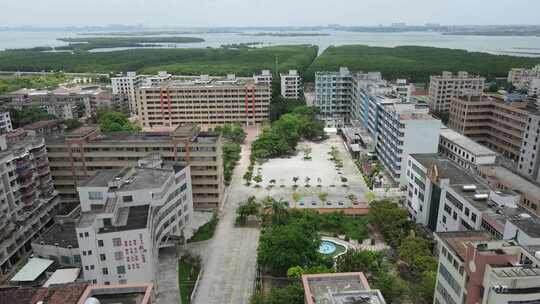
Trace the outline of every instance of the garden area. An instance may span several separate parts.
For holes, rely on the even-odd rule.
[[[201,270],[201,263],[200,259],[189,256],[183,256],[178,261],[178,281],[180,297],[180,304],[191,304],[191,295],[195,286],[198,276]]]
[[[432,255],[433,243],[417,229],[415,224],[408,219],[406,212],[391,201],[372,201],[372,210],[369,215],[359,219],[354,219],[338,213],[330,214],[318,214],[312,211],[288,210],[280,203],[274,205],[270,198],[268,209],[262,208],[260,214],[263,225],[258,251],[258,264],[267,285],[257,290],[252,299],[253,304],[283,303],[304,304],[303,291],[300,278],[304,274],[343,272],[364,272],[372,288],[380,290],[388,303],[415,303],[425,304],[432,303],[436,277],[437,262]],[[321,253],[321,236],[328,233],[346,234],[348,225],[358,220],[355,228],[365,232],[360,235],[367,238],[368,224],[379,230],[391,248],[382,252],[354,250],[349,250],[335,259]]]
[[[229,185],[232,178],[233,172],[237,164],[240,159],[241,149],[241,144],[245,142],[246,134],[243,128],[240,124],[226,124],[221,126],[214,128],[214,131],[220,134],[224,140],[224,144],[222,148],[223,167],[224,177],[224,181],[226,185]]]
[[[214,213],[210,221],[206,223],[197,229],[191,238],[187,241],[188,243],[195,242],[205,241],[211,239],[214,235],[219,219],[216,213]]]

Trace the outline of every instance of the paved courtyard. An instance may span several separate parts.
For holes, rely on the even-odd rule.
[[[291,207],[304,208],[320,208],[324,207],[335,208],[352,207],[354,202],[366,203],[365,193],[369,190],[356,167],[341,138],[337,134],[332,134],[329,139],[319,143],[303,142],[299,144],[297,155],[288,158],[272,159],[255,168],[253,175],[256,175],[259,171],[263,179],[258,189],[253,183],[249,188],[252,194],[259,197],[269,195],[277,199],[281,198],[290,203]],[[329,154],[332,146],[337,148],[339,157],[343,162],[343,168],[337,169]],[[311,148],[311,160],[304,160],[304,148]],[[298,177],[297,188],[293,181],[293,177]],[[269,181],[275,180],[275,186]],[[325,202],[320,200],[325,197]],[[306,184],[306,178],[310,179]],[[342,178],[346,179],[345,183]]]

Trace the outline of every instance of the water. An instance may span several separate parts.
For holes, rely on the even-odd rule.
[[[364,33],[329,30],[317,32],[330,34],[326,36],[285,37],[265,36],[247,36],[234,33],[210,33],[174,35],[172,36],[198,37],[203,38],[206,42],[196,43],[174,44],[167,43],[165,47],[189,48],[212,47],[218,47],[225,44],[234,44],[260,42],[260,46],[291,44],[313,44],[318,45],[321,52],[330,45],[364,44],[372,46],[391,47],[407,45],[412,46],[424,46],[459,49],[474,51],[520,56],[529,56],[540,57],[540,37],[527,36],[504,37],[486,36],[452,36],[434,32],[377,33]],[[55,39],[66,37],[81,37],[75,32],[34,32],[0,31],[0,49],[21,48],[28,48],[40,46],[63,46],[68,44]],[[122,50],[127,48],[115,48],[113,49],[95,49],[94,52]]]
[[[336,250],[336,245],[333,243],[329,241],[322,241],[318,249],[319,253],[327,255],[333,254]]]

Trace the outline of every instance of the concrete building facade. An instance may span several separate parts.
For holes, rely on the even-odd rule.
[[[540,132],[540,113],[535,111],[528,114],[526,125],[522,139],[521,148],[517,167],[521,174],[540,183],[540,146],[539,142]]]
[[[301,78],[297,71],[298,70],[289,70],[288,74],[280,74],[281,84],[281,95],[286,99],[299,99],[301,90]]]
[[[531,102],[525,97],[517,95],[483,95],[475,96],[469,95],[455,98],[450,108],[449,127],[458,132],[500,153],[505,157],[514,161],[518,160],[520,156],[523,136],[531,109]]]
[[[476,170],[477,167],[481,165],[487,165],[494,164],[496,161],[497,153],[461,134],[453,130],[446,127],[442,127],[440,135],[439,152],[444,155],[461,167],[465,169]]]
[[[518,89],[525,89],[529,88],[531,81],[535,79],[540,79],[540,64],[529,69],[525,68],[514,68],[509,71],[507,81],[511,84]]]
[[[315,72],[315,106],[319,108],[321,118],[326,124],[326,126],[339,128],[344,126],[349,123],[349,118],[351,110],[352,94],[352,74],[346,67],[341,67],[338,72]]]
[[[5,136],[0,136],[0,257],[0,276],[10,271],[15,264],[27,253],[31,250],[31,240],[43,232],[47,226],[51,225],[58,202],[58,193],[54,191],[46,148],[43,138],[28,136],[15,142],[6,142]]]
[[[186,125],[170,131],[140,133],[135,135],[119,134],[106,135],[98,133],[96,128],[84,127],[60,137],[47,138],[47,144],[52,173],[56,189],[60,194],[63,202],[78,203],[78,194],[75,189],[80,182],[104,169],[122,168],[126,166],[136,164],[138,160],[146,157],[151,153],[159,153],[165,161],[175,161],[184,162],[191,165],[194,203],[196,209],[218,209],[222,201],[223,191],[222,141],[219,135],[201,131],[198,127],[191,125]]]
[[[187,228],[193,212],[193,205],[189,166],[186,167],[178,164],[163,164],[159,156],[150,159],[140,160],[138,166],[112,170],[104,170],[91,177],[78,187],[81,206],[81,215],[76,229],[85,280],[99,284],[121,284],[156,283],[159,248],[174,245],[173,238],[188,239],[192,232]]]
[[[430,78],[429,95],[429,106],[431,111],[435,113],[441,113],[449,111],[451,103],[452,103],[455,97],[465,94],[470,94],[477,95],[482,94],[485,87],[485,78],[478,76],[473,76],[466,72],[461,71],[456,74],[451,72],[443,71],[442,75],[432,76]]]
[[[167,127],[174,127],[186,124],[197,124],[204,128],[228,123],[259,124],[268,119],[269,115],[269,107],[271,96],[271,84],[259,84],[248,78],[237,78],[233,75],[229,75],[225,78],[217,79],[204,76],[195,78],[164,82],[159,85],[141,86],[138,91],[139,118],[144,128]]]
[[[438,149],[441,121],[434,118],[421,110],[417,109],[414,104],[407,104],[396,103],[383,106],[378,123],[376,145],[376,150],[377,156],[396,183],[403,187],[407,185],[407,179],[406,172],[408,155],[418,153],[436,153]]]
[[[4,134],[13,131],[13,129],[10,114],[9,112],[0,112],[0,134]]]
[[[143,84],[145,76],[139,75],[135,72],[127,72],[126,75],[118,75],[114,77],[111,77],[111,81],[112,89],[113,94],[122,94],[128,96],[129,104],[129,109],[131,113],[136,114],[137,112],[137,102],[136,93],[139,86]]]

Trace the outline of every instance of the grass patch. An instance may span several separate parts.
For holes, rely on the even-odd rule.
[[[199,259],[187,256],[179,259],[178,264],[178,279],[181,304],[187,304],[191,303],[191,295],[195,286],[196,281],[201,269],[200,261]]]
[[[208,240],[212,238],[215,232],[215,230],[219,221],[219,219],[216,213],[215,212],[211,220],[207,223],[200,227],[188,241],[188,243],[193,242],[197,242],[204,241]]]

